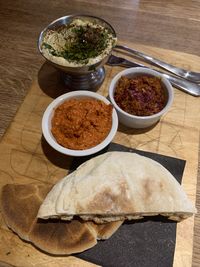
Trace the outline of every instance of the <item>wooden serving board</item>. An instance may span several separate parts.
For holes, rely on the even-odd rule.
[[[41,129],[41,119],[44,111],[52,99],[67,91],[61,81],[59,73],[52,67],[45,63],[38,72],[38,77],[34,82],[22,105],[19,109],[12,123],[0,143],[0,188],[7,183],[30,183],[34,181],[40,181],[53,184],[66,175],[68,171],[72,158],[58,153],[48,146],[42,136]],[[129,129],[120,125],[118,132],[114,140],[114,142],[133,148],[166,155],[186,160],[186,164],[182,184],[190,199],[195,203],[197,178],[200,123],[200,98],[193,97],[174,88],[175,96],[173,105],[170,110],[155,127],[147,131]],[[35,248],[30,244],[23,241],[20,238],[7,228],[0,213],[0,260],[6,263],[21,267],[34,266],[48,266],[52,267],[57,266],[95,266],[94,264],[83,261],[73,256],[59,257],[55,257],[44,254]],[[177,231],[176,246],[174,258],[174,267],[192,266],[193,233],[194,219],[193,217],[177,224]],[[193,70],[200,71],[200,58],[196,56],[145,46],[129,44],[130,46],[181,67]],[[114,75],[123,69],[119,67],[110,67],[106,66],[106,78],[98,93],[107,96],[109,84]]]

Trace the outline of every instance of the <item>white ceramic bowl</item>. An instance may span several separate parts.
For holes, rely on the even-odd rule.
[[[145,68],[140,67],[136,67],[134,68],[129,68],[122,71],[115,76],[111,82],[109,89],[109,97],[111,102],[115,108],[117,112],[119,120],[119,122],[131,128],[146,128],[151,126],[158,122],[163,115],[168,111],[172,104],[174,96],[174,92],[172,87],[169,81],[161,74],[153,70]],[[155,114],[148,116],[138,116],[132,115],[122,110],[117,104],[114,99],[114,95],[115,89],[119,79],[123,76],[128,76],[126,77],[132,78],[140,75],[148,75],[161,78],[160,79],[167,96],[167,102],[164,108],[159,112]]]
[[[75,91],[64,94],[60,96],[51,102],[45,111],[43,115],[42,122],[42,131],[44,136],[46,140],[49,144],[51,146],[56,150],[66,155],[75,156],[85,156],[93,154],[103,149],[104,148],[111,142],[115,135],[117,131],[118,125],[118,119],[117,114],[115,109],[113,107],[112,120],[112,126],[110,131],[107,137],[99,144],[94,147],[84,150],[76,150],[68,149],[58,144],[51,132],[51,121],[54,114],[54,110],[65,101],[71,98],[78,98],[89,97],[100,100],[106,103],[106,104],[110,104],[109,100],[108,100],[103,96],[97,93],[96,93],[89,91],[84,91],[80,90],[82,91]]]

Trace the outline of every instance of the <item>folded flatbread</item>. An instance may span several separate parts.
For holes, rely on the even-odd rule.
[[[68,255],[80,252],[90,248],[97,244],[97,239],[107,239],[119,228],[123,221],[121,221],[99,225],[92,222],[85,222],[79,219],[74,219],[71,221],[62,221],[58,219],[52,220],[47,220],[37,219],[38,210],[41,204],[51,187],[40,183],[36,183],[32,184],[18,185],[12,184],[8,184],[3,187],[1,197],[1,210],[7,226],[20,236],[20,238],[30,242],[43,251],[51,254],[60,255]]]
[[[48,194],[41,206],[38,213],[38,218],[60,218],[66,220],[71,220],[75,215],[85,220],[92,220],[98,223],[108,222],[127,219],[138,219],[147,216],[161,215],[166,216],[170,219],[179,221],[193,215],[196,211],[195,207],[191,203],[181,186],[169,171],[160,164],[153,160],[135,153],[123,152],[108,152],[91,159],[80,166],[72,173],[58,182]]]

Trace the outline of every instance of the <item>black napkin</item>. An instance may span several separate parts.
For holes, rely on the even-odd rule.
[[[105,267],[170,267],[173,265],[173,261],[176,238],[176,222],[171,221],[161,216],[155,216],[136,221],[126,221],[108,240],[102,241],[98,241],[98,244],[92,248],[76,255],[77,257]],[[98,154],[107,152],[108,151],[119,151],[134,152],[146,156],[160,163],[173,174],[179,183],[181,183],[183,173],[185,165],[185,161],[183,160],[153,153],[136,150],[112,142],[110,145]],[[95,155],[88,157],[74,158],[71,168],[71,171],[78,167],[82,163]]]

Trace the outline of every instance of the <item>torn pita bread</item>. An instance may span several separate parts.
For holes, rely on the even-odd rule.
[[[42,184],[18,185],[11,184],[7,184],[2,188],[1,201],[2,213],[7,225],[23,239],[29,242],[29,234],[32,225],[36,217],[37,211],[38,213],[38,208],[42,202],[42,201],[47,194],[51,187],[49,186],[44,187]]]
[[[99,223],[128,219],[138,219],[147,216],[161,215],[166,216],[170,219],[179,221],[193,215],[196,211],[195,207],[191,203],[181,186],[168,170],[156,161],[134,153],[124,152],[109,152],[91,159],[84,163],[75,171],[57,183],[48,194],[41,206],[38,213],[38,218],[60,218],[66,220],[71,220],[75,215],[85,220],[92,220]]]
[[[50,186],[38,183],[22,185],[7,184],[3,187],[1,197],[1,204],[2,214],[8,227],[20,236],[20,238],[32,243],[43,251],[51,254],[60,255],[67,255],[84,251],[92,247],[97,244],[97,239],[105,239],[110,237],[119,227],[124,221],[116,222],[115,224],[109,223],[103,224],[99,226],[91,222],[85,222],[79,219],[75,219],[71,221],[62,221],[58,219],[52,220],[47,220],[37,219],[36,215],[41,204],[50,189]]]
[[[99,240],[103,239],[107,239],[111,237],[112,236],[114,232],[116,232],[121,225],[122,225],[123,221],[115,221],[106,223],[98,224],[94,222],[90,221],[90,225],[97,233],[97,239]]]

